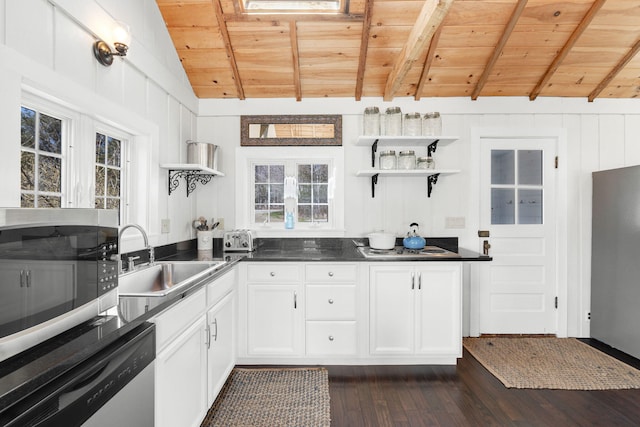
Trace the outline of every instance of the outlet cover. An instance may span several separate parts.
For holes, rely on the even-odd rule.
[[[168,219],[162,219],[161,222],[161,233],[166,234],[170,232],[170,220]]]
[[[466,218],[464,217],[446,217],[445,222],[445,228],[450,229],[464,229],[465,227]]]
[[[223,230],[225,229],[224,218],[217,218],[216,221],[220,223],[219,224],[217,228],[219,230]]]

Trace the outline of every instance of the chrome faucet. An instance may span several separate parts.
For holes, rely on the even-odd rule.
[[[126,229],[130,228],[134,228],[140,231],[143,237],[144,241],[145,248],[149,251],[149,263],[150,265],[154,264],[155,260],[155,254],[154,249],[149,243],[147,234],[144,229],[140,226],[136,224],[127,224],[120,229],[119,236],[119,241],[120,241],[123,233]],[[133,259],[129,258],[128,267],[131,272],[135,267],[135,263],[134,265]]]

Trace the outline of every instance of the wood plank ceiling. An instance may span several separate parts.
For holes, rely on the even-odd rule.
[[[640,0],[349,0],[347,14],[337,16],[321,15],[243,15],[236,0],[156,0],[195,94],[200,98],[269,98],[368,97],[383,97],[386,101],[398,97],[454,97],[525,96],[533,100],[540,96],[596,98],[638,98],[640,94]]]

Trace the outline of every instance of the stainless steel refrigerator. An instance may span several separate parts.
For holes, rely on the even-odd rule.
[[[592,241],[591,315],[591,337],[640,359],[640,166],[593,172]]]

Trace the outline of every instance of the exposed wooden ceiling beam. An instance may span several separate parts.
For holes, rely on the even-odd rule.
[[[514,9],[497,45],[495,47],[491,57],[486,66],[471,95],[471,100],[477,100],[479,95],[487,81],[495,65],[502,53],[503,49],[510,37],[519,19],[527,4],[528,0],[519,0],[518,3]]]
[[[565,59],[577,41],[590,24],[593,19],[604,4],[606,0],[595,0],[590,9],[571,35],[568,40],[549,66],[547,70],[530,94],[529,97],[531,101],[535,100],[544,87],[555,73],[564,59]]]
[[[298,47],[297,32],[297,24],[294,20],[289,23],[290,30],[290,34],[292,53],[292,57],[294,72],[293,74],[295,91],[296,95],[296,100],[301,101],[302,97],[300,75],[299,51]]]
[[[422,9],[410,34],[394,66],[387,79],[384,91],[383,98],[386,102],[392,100],[394,95],[402,84],[404,79],[414,63],[419,57],[446,16],[454,0],[425,0]]]
[[[421,76],[416,89],[415,96],[416,101],[420,100],[422,91],[428,76],[429,71],[433,62],[435,55],[435,51],[437,47],[442,29],[442,24],[434,34],[431,40],[427,54],[426,60],[422,71]]]
[[[228,59],[231,67],[238,98],[244,101],[245,96],[236,60],[233,51],[230,38],[226,24],[220,0],[212,0],[215,9],[216,17],[218,24],[224,43]]]
[[[598,85],[590,94],[588,97],[588,101],[591,102],[608,86],[615,77],[634,57],[640,50],[640,38],[623,58],[614,68]]]
[[[363,25],[361,38],[359,58],[358,68],[356,82],[355,97],[356,101],[360,101],[362,96],[364,81],[364,76],[367,59],[368,46],[372,16],[373,4],[374,0],[366,0],[365,4]]]

